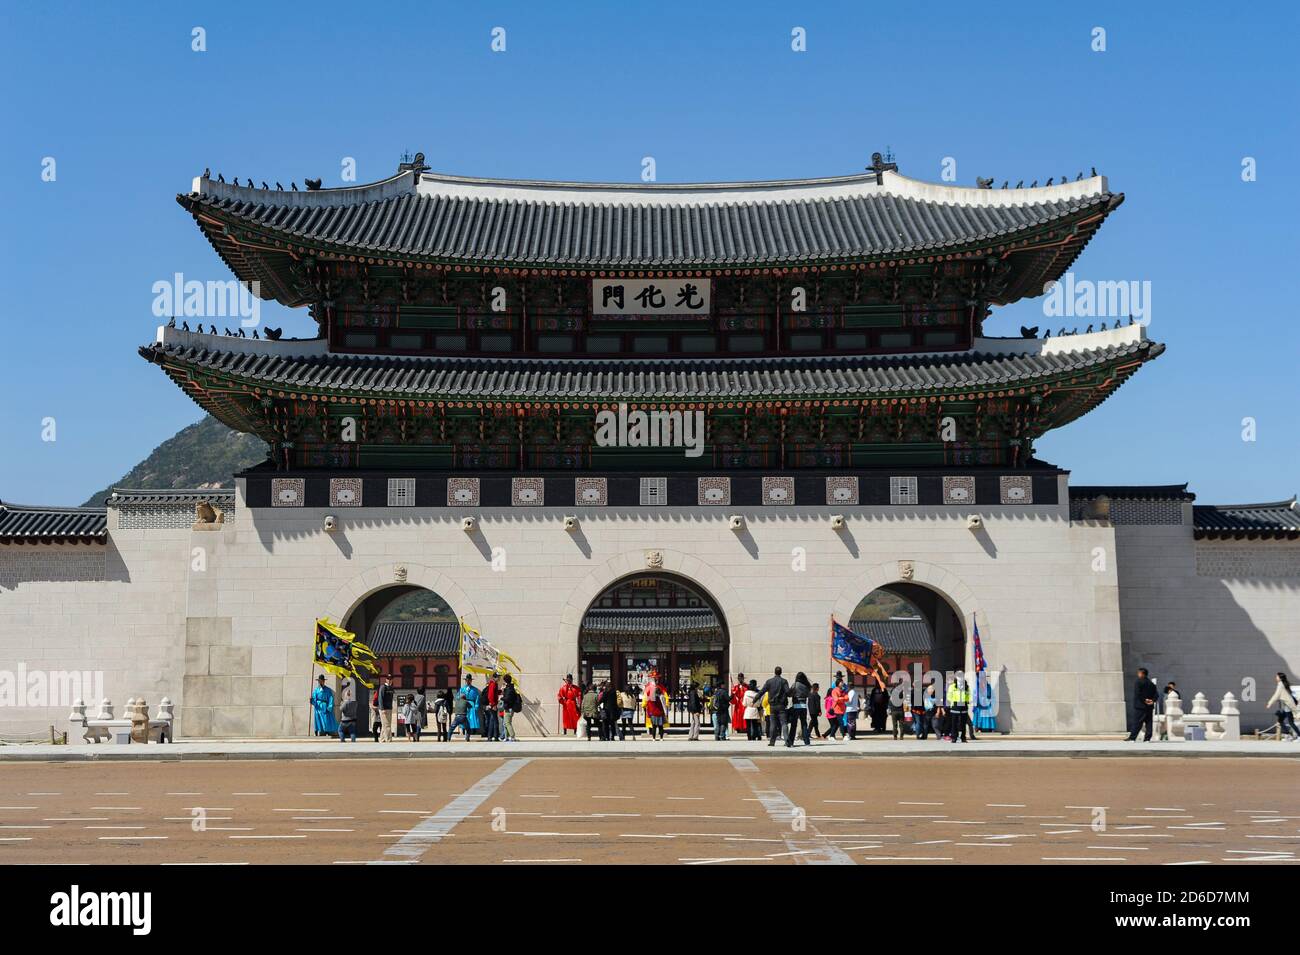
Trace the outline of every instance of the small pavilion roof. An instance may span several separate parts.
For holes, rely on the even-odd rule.
[[[17,504],[0,501],[0,544],[49,543],[103,543],[107,538],[107,511],[101,507],[61,507]]]
[[[1093,500],[1104,496],[1113,500],[1133,500],[1152,501],[1156,500],[1191,501],[1195,500],[1196,495],[1188,490],[1188,483],[1165,485],[1073,485],[1069,487],[1069,495],[1071,499],[1082,500]]]
[[[1300,509],[1293,495],[1289,500],[1270,503],[1227,505],[1194,505],[1193,510],[1194,536],[1198,539],[1267,539],[1300,540]]]
[[[228,506],[233,506],[235,498],[234,488],[146,489],[136,489],[114,488],[106,500],[108,506],[119,507],[126,505],[137,506],[161,506],[205,502]]]
[[[892,618],[885,620],[855,618],[850,619],[850,629],[861,636],[867,637],[879,643],[887,653],[921,655],[933,652],[933,637],[929,626],[923,618]]]
[[[456,622],[422,621],[382,621],[375,624],[364,643],[378,656],[457,656],[460,646],[460,628]]]

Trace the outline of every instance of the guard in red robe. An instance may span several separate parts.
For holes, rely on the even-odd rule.
[[[572,675],[570,674],[565,676],[565,682],[558,691],[557,698],[561,708],[561,718],[562,734],[571,731],[576,735],[582,694],[578,687],[574,685]]]
[[[731,688],[730,701],[732,709],[731,721],[732,729],[738,732],[747,730],[747,724],[744,714],[744,696],[748,688],[744,680],[744,674],[740,673],[738,677],[738,682]]]

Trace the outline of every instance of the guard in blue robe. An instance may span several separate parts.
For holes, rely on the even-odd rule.
[[[472,685],[473,676],[466,675],[466,684],[461,688],[460,692],[466,699],[468,706],[468,719],[471,732],[476,732],[480,730],[480,718],[479,707],[480,691]]]
[[[315,735],[335,736],[339,732],[334,710],[334,695],[332,690],[326,686],[326,678],[323,674],[317,677],[317,685],[312,692],[311,699],[313,711],[313,726]]]

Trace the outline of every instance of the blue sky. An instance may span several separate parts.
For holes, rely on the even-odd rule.
[[[821,176],[855,172],[888,145],[905,175],[937,182],[945,156],[956,160],[957,183],[973,185],[976,176],[1039,182],[1096,166],[1127,199],[1074,266],[1078,279],[1151,281],[1151,335],[1169,348],[1095,412],[1040,441],[1039,457],[1071,470],[1074,483],[1190,483],[1203,502],[1274,501],[1300,489],[1296,301],[1297,4],[1115,4],[1024,5],[805,3],[507,4],[224,3],[7,5],[0,43],[4,143],[0,150],[0,288],[7,313],[0,363],[0,499],[70,505],[120,475],[202,411],[135,352],[154,335],[152,284],[182,271],[187,278],[227,279],[224,266],[174,199],[204,167],[256,181],[339,180],[343,157],[355,157],[360,182],[390,175],[404,150],[422,150],[435,170],[468,175],[634,181],[643,156],[654,156],[660,182]],[[1034,300],[998,312],[986,329],[1013,335],[1021,324],[1060,327]],[[262,319],[294,336],[313,333],[306,312],[268,305]],[[506,29],[506,52],[490,51],[492,28]],[[806,29],[807,52],[791,51],[792,28]],[[207,52],[190,50],[195,26],[206,30]],[[1091,50],[1093,27],[1106,29],[1106,52]],[[1257,161],[1257,181],[1240,178],[1244,156]],[[56,181],[41,181],[44,157],[56,159]],[[1242,441],[1242,418],[1256,420],[1256,441]],[[42,421],[53,417],[57,440],[42,441]]]

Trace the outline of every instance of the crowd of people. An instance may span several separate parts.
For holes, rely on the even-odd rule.
[[[883,687],[859,688],[837,671],[826,694],[801,671],[789,682],[779,666],[762,685],[740,673],[734,685],[689,683],[679,690],[676,698],[685,714],[688,740],[699,740],[702,727],[711,725],[715,741],[745,734],[747,740],[794,746],[797,739],[810,746],[812,738],[856,740],[860,718],[865,718],[873,735],[892,731],[893,738],[939,739],[960,743],[976,737],[971,719],[972,693],[963,673],[956,675],[946,689],[931,682],[924,686],[917,704],[908,701],[908,692],[887,692]],[[655,673],[641,683],[631,682],[620,688],[607,681],[580,685],[569,674],[557,693],[561,733],[578,735],[580,726],[588,739],[605,741],[635,739],[642,723],[650,740],[663,740],[674,701]],[[825,734],[820,720],[826,719]]]
[[[975,739],[972,688],[959,672],[946,685],[926,682],[919,695],[874,685],[860,688],[837,671],[827,692],[800,671],[790,682],[778,666],[763,684],[740,673],[733,685],[691,682],[671,693],[656,673],[620,688],[607,681],[582,685],[567,675],[557,694],[561,735],[584,733],[587,740],[635,740],[642,728],[649,740],[663,740],[676,712],[684,718],[688,740],[700,740],[702,728],[711,727],[714,740],[737,738],[793,747],[797,740],[856,740],[862,719],[872,734],[892,733],[893,739],[934,739],[957,743]],[[465,674],[462,686],[428,695],[421,688],[399,694],[386,674],[371,693],[369,733],[377,743],[404,738],[417,743],[432,722],[437,741],[449,742],[455,736],[516,743],[514,716],[523,710],[523,697],[512,675],[491,673],[480,690],[472,674]],[[357,742],[359,714],[354,682],[343,681],[337,718],[333,692],[321,674],[311,696],[314,734]],[[1151,739],[1156,708],[1181,695],[1173,681],[1159,690],[1144,667],[1137,669],[1128,740]],[[1300,702],[1286,674],[1279,671],[1274,692],[1265,705],[1273,711],[1279,733],[1300,742]]]

